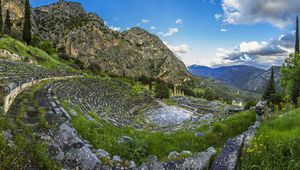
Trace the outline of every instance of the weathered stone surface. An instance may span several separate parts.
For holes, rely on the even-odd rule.
[[[243,147],[244,139],[244,135],[240,135],[236,137],[228,140],[225,145],[220,156],[217,158],[213,165],[212,169],[215,170],[235,170],[237,167],[238,166],[241,152],[241,150]]]
[[[74,129],[72,128],[68,125],[64,123],[65,124],[60,125],[60,126],[57,133],[56,134],[54,138],[55,140],[61,148],[66,148],[69,144],[70,141],[76,137],[75,132],[74,134]]]
[[[49,146],[49,154],[51,158],[58,161],[62,161],[64,157],[64,153],[61,149],[57,144],[53,144]]]
[[[257,115],[260,116],[267,114],[269,109],[267,103],[267,101],[259,101],[256,105],[255,110]]]
[[[8,129],[3,132],[3,133],[5,140],[11,140],[13,138],[12,131],[11,129]]]
[[[118,143],[122,144],[133,141],[134,140],[130,137],[126,136],[122,136],[119,140]]]
[[[109,159],[110,155],[107,151],[106,151],[102,149],[98,149],[95,151],[95,155],[100,159],[104,157],[108,157]]]
[[[184,150],[180,152],[180,155],[183,156],[192,156],[192,152],[190,151]]]
[[[134,161],[129,161],[129,166],[127,166],[131,169],[133,169],[137,167]]]
[[[169,159],[176,159],[180,154],[176,151],[172,151],[168,156]]]
[[[78,168],[81,169],[92,170],[96,168],[101,163],[99,159],[94,155],[88,147],[84,146],[80,148],[72,148],[66,151],[65,154],[63,162],[64,162],[64,167]]]
[[[205,135],[205,133],[201,132],[196,132],[195,135],[197,137],[204,137]]]
[[[212,147],[211,147],[207,149],[207,151],[199,153],[191,157],[185,159],[182,163],[178,164],[176,169],[178,170],[185,169],[191,169],[204,170],[208,169],[212,160],[216,154],[218,152]]]

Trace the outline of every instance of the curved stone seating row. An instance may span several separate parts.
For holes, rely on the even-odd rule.
[[[100,78],[75,78],[73,79],[63,80],[54,82],[49,85],[51,89],[59,99],[66,100],[75,107],[79,108],[81,112],[87,115],[90,112],[94,112],[101,116],[104,119],[116,125],[129,125],[133,123],[135,117],[141,112],[146,109],[150,106],[157,105],[154,99],[149,95],[143,93],[141,94],[134,94],[131,87],[127,84],[119,80],[114,79]]]
[[[72,72],[70,72],[63,69],[49,70],[42,67],[25,63],[20,62],[16,62],[5,60],[0,60],[0,104],[4,107],[4,111],[7,112],[11,103],[12,103],[15,97],[24,89],[38,83],[43,80],[54,79],[60,77],[64,77],[76,75]]]

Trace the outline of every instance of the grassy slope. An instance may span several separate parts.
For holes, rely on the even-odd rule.
[[[257,134],[252,147],[246,150],[246,155],[242,165],[243,169],[270,169],[274,170],[289,169],[293,169],[297,170],[300,169],[300,108],[295,110],[288,113],[282,117],[276,116],[265,122],[259,130]]]
[[[23,43],[15,39],[14,39],[7,35],[4,35],[4,36],[0,38],[0,49],[4,49],[11,52],[19,55],[23,57],[22,60],[24,61],[28,60],[37,61],[39,65],[41,65],[46,68],[51,69],[63,68],[72,70],[72,69],[59,59],[57,55],[50,55],[44,51],[38,48],[30,46],[27,46]],[[5,56],[0,56],[0,58],[5,58]]]

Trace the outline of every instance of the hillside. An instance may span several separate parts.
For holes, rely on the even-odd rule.
[[[60,52],[66,54],[67,58],[79,60],[84,66],[92,70],[119,76],[124,76],[134,78],[138,78],[143,75],[152,78],[156,78],[167,81],[171,83],[178,83],[190,77],[183,62],[178,59],[166,46],[158,37],[140,28],[134,28],[122,33],[114,31],[108,28],[100,17],[95,14],[86,12],[83,8],[80,3],[60,1],[56,3],[32,9],[32,29],[34,34],[42,39],[53,42],[56,47]],[[23,16],[22,1],[14,1],[4,2],[4,9],[10,8],[11,10],[14,25],[23,25],[19,23]],[[20,34],[21,27],[16,27],[13,29],[14,35]]]
[[[270,69],[266,70],[265,70],[251,66],[240,65],[234,66],[226,66],[214,68],[207,67],[203,66],[193,65],[189,67],[188,66],[189,73],[190,72],[194,75],[198,76],[207,77],[223,81],[230,85],[231,85],[240,89],[245,90],[252,92],[261,93],[265,90],[265,86],[270,76]],[[280,86],[280,67],[275,67],[274,72],[275,70],[275,79],[276,85],[279,90]]]

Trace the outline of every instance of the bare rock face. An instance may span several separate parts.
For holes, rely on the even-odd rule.
[[[135,78],[143,75],[148,77],[157,78],[173,83],[177,83],[183,80],[189,76],[184,65],[163,43],[157,36],[151,34],[140,28],[133,28],[122,33],[117,32],[110,29],[105,25],[102,19],[95,14],[85,12],[80,3],[68,2],[60,2],[45,6],[33,9],[34,16],[38,35],[44,39],[54,42],[57,48],[64,49],[69,57],[79,60],[87,67],[93,70],[110,73],[110,74]]]
[[[80,3],[60,1],[49,5],[31,9],[32,17],[32,33],[38,36],[44,40],[48,40],[53,42],[57,49],[63,49],[69,57],[81,61],[87,67],[93,70],[107,73],[119,76],[124,76],[137,78],[143,75],[148,77],[161,79],[171,83],[179,83],[185,79],[189,78],[189,74],[186,69],[185,65],[168,49],[158,37],[140,28],[133,28],[122,33],[111,30],[105,25],[103,20],[94,13],[87,13],[83,8]],[[3,0],[3,15],[5,18],[6,10],[10,10],[13,26],[12,34],[16,38],[21,38],[24,16],[25,0]]]

